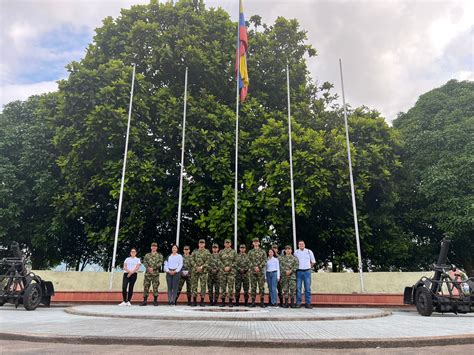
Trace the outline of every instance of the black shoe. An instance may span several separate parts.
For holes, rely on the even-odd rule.
[[[204,297],[201,297],[199,306],[202,307],[206,306],[204,304]]]
[[[218,307],[225,307],[225,298],[222,298],[221,305]]]
[[[191,296],[188,295],[187,298],[187,305],[190,306],[191,306]]]
[[[297,304],[293,307],[296,308],[300,308],[303,306],[301,304]]]
[[[158,296],[154,296],[153,304],[154,306],[158,306]]]
[[[193,297],[193,300],[191,305],[192,307],[196,307],[197,305],[197,297]]]
[[[261,308],[265,308],[266,307],[264,301],[263,296],[260,302],[260,306]]]
[[[294,299],[295,298],[291,298],[290,301],[290,306],[288,307],[292,308],[295,308]]]
[[[240,306],[240,299],[236,299],[236,300],[235,304],[237,308],[238,307]]]
[[[233,299],[230,298],[229,301],[229,307],[232,308],[233,306]]]
[[[144,297],[142,304],[141,302],[139,306],[146,306],[147,304],[147,297]]]
[[[305,308],[310,309],[312,309],[313,308],[311,304],[305,304]]]
[[[281,305],[283,308],[289,308],[288,301],[288,299],[285,299],[284,303]]]
[[[244,298],[244,306],[247,307],[248,307],[248,297]]]
[[[251,305],[249,306],[253,308],[254,307],[256,307],[256,303],[254,298],[253,297]]]

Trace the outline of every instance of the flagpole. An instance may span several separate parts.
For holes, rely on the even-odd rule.
[[[292,146],[292,139],[291,116],[291,109],[290,92],[290,88],[289,69],[288,60],[287,63],[286,69],[287,75],[287,88],[288,110],[288,124],[289,146],[290,173],[291,198],[292,218],[293,249],[296,250],[296,232],[295,209],[294,185],[293,170]]]
[[[342,92],[344,112],[344,117],[347,149],[349,168],[351,190],[352,202],[354,221],[356,240],[358,259],[358,265],[359,271],[361,292],[365,292],[363,276],[362,263],[359,234],[358,221],[356,204],[354,183],[353,178],[351,157],[350,148],[349,132],[348,125],[346,105],[345,100],[344,87],[342,67],[342,62],[339,58]]]
[[[238,234],[238,149],[239,127],[239,88],[240,66],[240,0],[239,1],[239,14],[237,28],[237,56],[236,60],[237,64],[236,83],[236,107],[235,144],[235,166],[234,189],[234,249],[237,250]]]
[[[112,290],[114,271],[116,264],[116,258],[120,225],[121,210],[122,206],[125,177],[128,149],[129,138],[131,121],[131,117],[133,98],[134,88],[135,72],[136,68],[134,64],[133,66],[132,79],[130,97],[129,107],[127,128],[126,135],[126,139],[124,153],[124,160],[123,164],[121,182],[119,200],[115,233],[114,243],[111,270],[109,290]]]
[[[184,96],[183,120],[182,127],[182,134],[181,153],[180,176],[179,192],[178,211],[177,230],[176,241],[176,245],[179,246],[180,238],[181,213],[182,203],[182,194],[183,182],[184,164],[185,142],[186,119],[187,105],[187,97],[188,75],[188,67],[186,67],[185,73]]]

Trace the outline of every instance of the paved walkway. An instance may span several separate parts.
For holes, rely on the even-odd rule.
[[[64,308],[40,308],[32,312],[6,305],[0,308],[0,340],[21,340],[93,344],[129,344],[131,336],[136,344],[149,345],[239,346],[256,347],[296,347],[341,348],[419,346],[442,344],[474,344],[474,315],[435,314],[430,317],[423,317],[412,311],[393,311],[389,316],[367,319],[339,320],[305,320],[304,316],[299,320],[260,321],[255,319],[243,320],[199,320],[195,319],[179,320],[145,319],[113,318],[77,315],[66,313]],[[316,313],[325,314],[348,313],[371,314],[380,310],[349,308],[317,308],[312,310],[307,310],[309,314]],[[151,307],[145,309],[150,312],[165,312],[186,313],[189,308],[185,306],[171,307],[167,306]],[[265,310],[269,314],[279,318],[284,313],[290,314],[298,310],[270,308]],[[85,308],[101,313],[111,312],[112,307],[99,305]],[[125,310],[115,306],[117,312],[146,312],[142,307],[134,306]]]

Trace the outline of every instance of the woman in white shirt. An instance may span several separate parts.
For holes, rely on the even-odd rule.
[[[168,301],[169,305],[176,305],[176,300],[179,286],[179,282],[181,277],[181,270],[183,266],[183,260],[182,256],[178,252],[178,247],[174,244],[172,248],[172,253],[169,255],[164,264],[164,269],[166,273],[166,277],[168,292]]]
[[[267,283],[269,291],[270,305],[276,308],[277,304],[277,284],[280,279],[280,270],[279,263],[278,259],[274,255],[274,251],[270,248],[268,252],[268,257],[266,267],[266,275]]]
[[[118,305],[121,306],[131,306],[130,302],[132,298],[133,294],[133,288],[135,283],[137,279],[137,272],[141,265],[140,259],[136,257],[137,251],[135,248],[132,248],[130,252],[130,257],[126,258],[124,262],[123,268],[124,272],[123,277],[122,290],[123,302]]]

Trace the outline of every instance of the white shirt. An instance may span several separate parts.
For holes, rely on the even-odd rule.
[[[130,257],[126,258],[124,263],[126,267],[129,271],[133,271],[136,267],[137,265],[141,265],[141,263],[140,258],[134,257]],[[124,270],[125,274],[126,273],[128,272]]]
[[[277,273],[277,279],[280,279],[280,270],[279,261],[276,257],[272,257],[267,259],[266,270],[266,272],[271,272],[276,271]]]
[[[304,270],[311,269],[311,263],[315,263],[314,253],[310,250],[305,248],[302,250],[299,249],[294,252],[294,256],[296,256],[297,257],[299,261],[299,265],[298,269],[300,270]]]
[[[173,270],[177,272],[180,272],[183,266],[183,259],[181,255],[179,254],[175,254],[177,255],[170,254],[164,264],[164,271],[167,272],[171,270]]]

